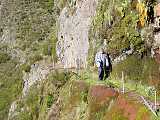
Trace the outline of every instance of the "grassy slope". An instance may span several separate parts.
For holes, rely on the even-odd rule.
[[[0,119],[3,120],[7,119],[8,111],[12,102],[20,98],[21,96],[22,89],[23,85],[22,77],[22,71],[29,72],[30,70],[30,66],[37,61],[43,59],[43,56],[52,55],[55,59],[56,57],[55,53],[56,33],[56,23],[55,18],[56,20],[57,9],[54,5],[54,1],[52,0],[47,0],[43,1],[39,0],[33,0],[28,2],[25,0],[15,0],[12,5],[6,2],[8,1],[2,1],[7,5],[2,8],[4,12],[3,17],[2,19],[3,23],[1,27],[10,26],[7,22],[9,18],[14,19],[12,20],[17,19],[14,21],[12,21],[16,30],[15,37],[16,35],[16,44],[13,46],[6,44],[5,45],[1,44],[0,49]],[[19,49],[27,56],[23,56],[25,57],[26,61],[22,66],[18,61],[19,61],[17,58],[13,59],[3,51],[9,49],[7,48],[15,49],[19,50]],[[51,52],[48,52],[48,47],[51,46]],[[10,11],[9,7],[10,8],[12,9],[11,13]],[[5,14],[9,12],[11,14]],[[4,23],[5,26],[3,26]]]
[[[159,78],[160,73],[159,68],[159,64],[156,63],[154,59],[150,58],[140,59],[133,55],[133,56],[128,57],[127,59],[115,65],[113,65],[113,71],[112,71],[110,76],[107,80],[103,81],[98,81],[98,73],[97,68],[93,67],[92,67],[84,72],[80,72],[81,78],[82,80],[86,80],[88,82],[92,84],[100,83],[101,84],[110,84],[116,87],[122,88],[122,72],[123,70],[125,85],[126,89],[129,90],[137,92],[141,95],[143,95],[147,97],[151,97],[149,98],[152,99],[154,98],[154,90],[156,90],[159,96],[160,89],[159,88],[159,82],[160,76]]]
[[[25,98],[25,99],[20,100],[17,105],[18,105],[18,109],[15,111],[19,111],[19,114],[15,116],[15,119],[18,120],[46,120],[48,116],[47,116],[50,109],[53,103],[57,101],[59,94],[59,92],[62,86],[69,80],[70,76],[70,74],[65,74],[64,72],[54,71],[55,72],[51,72],[46,80],[42,81],[37,84],[33,85],[30,89],[28,94]],[[23,111],[21,110],[23,107]]]
[[[108,86],[113,87],[116,89],[122,90],[122,86],[123,86],[121,78],[118,78],[116,79],[112,76],[106,80],[104,81],[99,81],[98,79],[98,75],[96,70],[95,72],[95,68],[93,68],[90,70],[84,71],[79,74],[81,74],[81,78],[80,78],[81,80],[85,80],[89,85],[104,85]],[[154,88],[146,84],[143,84],[139,82],[138,83],[133,81],[126,81],[124,84],[125,88],[125,92],[133,92],[139,95],[139,96],[143,96],[152,101],[154,101],[155,96],[154,92]],[[159,116],[157,117],[155,117],[152,113],[152,119],[155,120],[159,120]],[[157,97],[157,101],[160,101],[160,97],[158,94]],[[160,115],[159,111],[158,114],[159,115]],[[77,79],[78,81],[79,79],[79,78]],[[116,119],[118,119],[117,117]]]
[[[10,108],[11,103],[15,100],[21,95],[22,87],[22,72],[20,67],[16,61],[17,60],[10,60],[8,59],[7,61],[0,63],[0,118],[1,120],[5,120],[7,116],[9,108]],[[4,56],[2,59],[1,57],[1,61],[4,57],[5,60]]]

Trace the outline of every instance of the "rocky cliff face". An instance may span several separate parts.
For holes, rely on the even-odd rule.
[[[59,17],[59,26],[58,35],[57,50],[57,54],[60,58],[65,67],[76,67],[78,63],[82,65],[79,67],[85,67],[87,63],[87,57],[88,53],[89,45],[88,35],[90,27],[92,20],[92,16],[93,18],[96,12],[96,8],[98,3],[98,0],[78,0],[76,1],[75,1],[73,6],[69,7],[65,7],[62,11]]]
[[[48,65],[44,62],[46,61],[42,61],[37,63],[36,63],[31,66],[31,68],[30,73],[24,73],[23,78],[24,83],[23,84],[23,89],[22,93],[23,91],[23,96],[26,96],[29,91],[30,87],[34,85],[34,84],[39,82],[47,78],[47,76],[51,70],[52,68],[52,66],[49,66],[49,63]]]

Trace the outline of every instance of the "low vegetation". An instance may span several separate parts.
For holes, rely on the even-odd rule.
[[[119,78],[120,80],[122,77],[122,72],[124,72],[124,76],[126,81],[129,82],[134,82],[136,84],[144,84],[149,86],[153,86],[160,92],[159,86],[160,82],[160,73],[159,69],[160,65],[152,58],[148,57],[146,57],[142,59],[139,57],[134,55],[127,58],[127,59],[119,63],[113,67],[112,77],[115,79]]]
[[[4,63],[10,60],[11,57],[6,53],[2,52],[0,52],[0,64],[3,63]]]
[[[56,48],[56,44],[58,40],[58,39],[56,35],[57,31],[56,32],[56,27],[55,25],[52,29],[52,33],[51,31],[49,38],[48,36],[48,40],[44,43],[46,44],[43,44],[43,55],[53,56],[52,57],[52,59],[56,62],[57,61]]]
[[[1,63],[0,64],[0,102],[0,119],[3,120],[7,119],[7,117],[11,103],[15,100],[19,98],[21,94],[22,88],[22,71],[16,60],[11,60],[6,53],[1,53],[4,55],[2,59],[0,60],[5,60]]]
[[[90,62],[93,66],[94,56],[98,48],[103,46],[110,54],[113,58],[114,58],[119,55],[123,53],[122,52],[126,50],[133,49],[136,54],[144,54],[147,52],[149,52],[152,46],[153,40],[153,29],[147,25],[146,17],[143,18],[143,26],[139,27],[138,21],[141,19],[139,13],[139,12],[135,11],[137,10],[132,8],[132,4],[126,0],[117,1],[113,0],[109,1],[110,0],[102,0],[99,4],[98,6],[97,13],[93,20],[91,29],[90,30],[90,39],[89,60],[89,64]]]
[[[15,119],[22,120],[35,120],[40,119],[38,120],[43,120],[47,119],[47,117],[49,110],[54,102],[56,102],[59,96],[59,92],[62,86],[68,81],[69,81],[70,77],[71,77],[71,73],[67,73],[62,71],[55,71],[51,73],[50,73],[47,79],[36,84],[31,87],[27,96],[23,99],[19,101],[18,106],[18,110],[19,112],[17,116],[15,116]],[[23,111],[21,110],[24,109]]]

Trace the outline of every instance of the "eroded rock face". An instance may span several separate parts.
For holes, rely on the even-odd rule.
[[[42,61],[38,62],[32,65],[31,68],[30,72],[29,73],[25,73],[24,71],[23,82],[24,82],[23,85],[23,92],[22,90],[23,96],[26,96],[28,92],[30,87],[36,83],[43,80],[47,78],[47,76],[50,72],[52,70],[52,66],[47,65],[45,62],[46,61]]]
[[[80,64],[83,65],[79,67],[85,67],[85,66],[87,62],[87,57],[89,45],[88,36],[89,29],[92,21],[92,17],[94,16],[96,12],[96,8],[98,3],[98,0],[77,0],[74,7],[70,8],[65,7],[62,11],[59,18],[59,30],[58,34],[57,51],[56,49],[58,57],[60,58],[65,67],[75,67],[78,65],[76,64]]]

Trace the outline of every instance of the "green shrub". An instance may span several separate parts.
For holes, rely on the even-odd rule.
[[[42,53],[45,55],[52,56],[52,57],[55,62],[57,61],[56,48],[56,44],[58,40],[56,33],[56,29],[54,28],[57,26],[54,26],[51,33],[50,32],[50,37],[48,39],[42,46]]]
[[[22,66],[21,64],[21,69],[25,71],[26,72],[30,72],[31,66],[32,65],[27,64],[23,64]]]
[[[117,76],[116,75],[120,78],[121,78],[122,72],[123,71],[124,73],[124,77],[125,75],[126,79],[131,80],[135,80],[137,81],[141,79],[141,76],[143,68],[142,60],[140,59],[136,56],[131,56],[129,57],[125,60],[119,63],[115,66],[114,66],[112,75],[113,75]]]
[[[144,113],[148,113],[148,109],[145,107],[141,107],[138,111],[138,113],[136,117],[136,120],[141,120],[144,115]],[[150,115],[151,115],[151,114],[150,113]]]
[[[54,7],[54,0],[42,0],[44,1],[40,0],[39,2],[43,8],[44,9],[46,9],[50,12],[52,12],[52,8]]]
[[[141,59],[137,56],[133,56],[135,55],[128,57],[127,59],[121,62],[116,65],[113,66],[113,71],[111,75],[111,76],[116,78],[117,77],[121,79],[122,75],[122,70],[124,73],[125,79],[128,80],[138,82],[140,82],[140,80],[143,84],[152,85],[159,89],[158,87],[160,84],[159,80],[160,78],[160,73],[159,69],[160,65],[152,58],[148,57]]]
[[[18,115],[18,116],[15,117],[16,120],[33,120],[33,119],[29,112],[25,111],[24,112],[20,112]]]
[[[49,80],[55,85],[58,87],[60,87],[64,85],[72,76],[73,74],[70,72],[64,72],[56,70],[55,69],[54,73],[52,73],[48,76],[48,80]]]
[[[143,74],[142,72],[143,76],[142,77],[143,81],[145,80],[148,84],[155,87],[160,94],[160,69],[159,71],[160,67],[160,63],[159,65],[155,60],[156,59],[150,58],[146,58],[144,59]]]
[[[135,51],[138,51],[139,53],[143,52],[148,48],[146,48],[144,39],[141,38],[140,31],[134,28],[136,28],[138,18],[138,14],[134,11],[132,11],[131,6],[129,2],[125,0],[110,0],[112,1],[106,0],[102,0],[99,4],[98,6],[97,13],[94,19],[93,20],[92,26],[90,32],[90,37],[89,35],[90,40],[90,44],[89,55],[91,55],[91,56],[95,54],[96,50],[101,46],[103,46],[107,49],[107,52],[112,53],[110,54],[118,56],[117,55],[121,54],[124,49],[127,49],[133,46]],[[89,64],[92,59],[93,62],[93,57],[91,57],[89,56]],[[104,42],[108,45],[104,46]]]
[[[51,55],[51,50],[50,52],[51,48],[51,46],[49,49],[49,44],[47,43],[46,42],[43,46],[43,54],[46,55]]]
[[[50,93],[47,97],[47,107],[50,108],[52,106],[54,99],[53,95],[51,94]]]
[[[18,66],[16,61],[10,60],[5,63],[1,63],[0,66],[0,85],[1,83],[0,88],[0,118],[1,120],[5,120],[7,118],[9,109],[12,102],[18,98],[21,94],[22,90],[22,72],[19,66]]]
[[[26,104],[29,108],[29,110],[31,114],[31,115],[33,118],[34,119],[38,119],[39,111],[39,90],[37,86],[32,86],[32,88],[30,90],[26,100]]]
[[[51,35],[51,37],[49,41],[50,41],[51,50],[51,54],[55,62],[56,61],[57,61],[56,48],[56,44],[58,40],[57,36],[56,35],[56,31],[54,30]]]
[[[11,58],[7,53],[1,52],[0,53],[0,64],[3,63],[4,63],[11,59]]]
[[[34,63],[43,59],[44,58],[40,55],[36,54],[36,55],[31,56],[30,60],[30,64],[34,64]]]
[[[61,10],[62,9],[66,6],[67,2],[67,0],[60,0],[59,2],[59,6]]]

